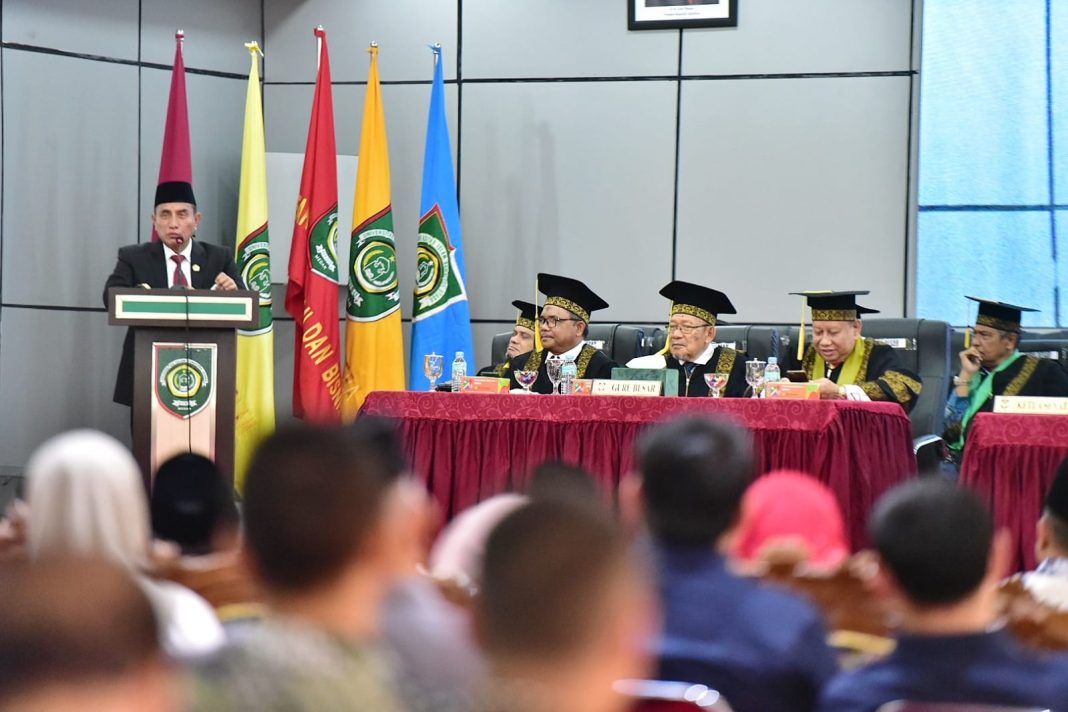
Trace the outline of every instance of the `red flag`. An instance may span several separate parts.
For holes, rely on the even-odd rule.
[[[314,35],[320,40],[319,66],[291,247],[285,307],[296,323],[294,370],[293,412],[296,417],[319,423],[339,422],[342,391],[342,373],[340,369],[337,243],[337,169],[330,73],[325,30],[317,28]]]
[[[176,50],[174,59],[159,174],[158,183],[177,181],[192,183],[192,171],[189,127],[183,54],[184,31],[178,30],[176,34]],[[157,242],[159,238],[153,225],[152,240]]]

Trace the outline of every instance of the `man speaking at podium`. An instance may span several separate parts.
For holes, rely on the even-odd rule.
[[[161,241],[128,245],[119,249],[116,265],[107,280],[103,295],[104,305],[108,307],[108,290],[113,287],[173,288],[235,290],[240,288],[239,272],[230,250],[193,239],[202,216],[196,209],[196,202],[191,185],[186,182],[162,182],[156,188],[153,226]],[[117,403],[130,406],[133,400],[133,331],[128,329],[124,342],[113,399]]]

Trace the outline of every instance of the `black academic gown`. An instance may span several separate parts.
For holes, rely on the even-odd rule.
[[[902,367],[895,351],[891,346],[865,338],[860,338],[853,349],[862,349],[862,362],[855,385],[859,386],[871,400],[897,402],[908,412],[913,408],[922,389],[922,381],[918,375]],[[814,365],[816,353],[813,347],[809,346],[805,353],[802,363],[802,368],[810,380],[818,380],[826,377],[837,384],[842,370],[842,364],[826,373],[814,373]]]
[[[711,358],[704,364],[695,364],[688,378],[685,364],[669,354],[664,355],[667,368],[678,372],[679,396],[696,397],[706,397],[711,393],[703,375],[711,373],[730,373],[726,387],[720,394],[726,397],[745,397],[748,386],[745,377],[745,356],[729,347],[719,346],[714,351]]]
[[[1029,355],[1020,357],[1011,365],[1003,371],[994,375],[991,396],[980,408],[978,412],[989,412],[993,410],[994,396],[1025,396],[1068,397],[1068,373],[1057,362]],[[955,443],[960,437],[960,423],[949,426],[943,436],[947,443]]]
[[[108,306],[108,290],[113,287],[132,287],[143,286],[166,289],[168,285],[168,270],[174,269],[165,264],[163,242],[156,241],[125,246],[119,249],[116,264],[104,287],[103,294],[104,306]],[[214,284],[216,276],[222,271],[235,280],[239,289],[244,289],[240,273],[229,248],[214,245],[194,239],[190,245],[189,256],[193,289],[210,289]],[[131,406],[133,399],[133,329],[128,329],[124,341],[113,399],[117,403]]]
[[[513,358],[503,377],[508,377],[512,388],[521,388],[514,376],[515,370],[537,369],[538,377],[531,390],[537,393],[546,394],[552,393],[552,384],[547,375],[545,361],[547,353],[543,350],[533,352]],[[577,377],[581,379],[610,379],[612,369],[619,366],[602,352],[587,343],[583,346],[576,359]]]

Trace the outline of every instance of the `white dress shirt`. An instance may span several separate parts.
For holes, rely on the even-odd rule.
[[[183,252],[177,253],[165,244],[163,246],[167,278],[169,288],[174,286],[174,270],[175,264],[171,257],[178,254],[182,254],[185,258],[181,263],[181,269],[186,278],[187,283],[192,289],[191,258],[191,241],[187,241]]]

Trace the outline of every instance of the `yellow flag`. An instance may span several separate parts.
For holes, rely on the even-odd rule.
[[[237,357],[235,421],[235,486],[239,492],[243,491],[244,478],[253,453],[261,441],[275,430],[273,329],[272,324],[270,255],[267,224],[268,212],[264,129],[258,63],[261,52],[256,42],[246,44],[252,57],[247,92],[236,237],[236,259],[243,281],[248,289],[259,292],[260,316],[259,328],[251,331],[239,331],[237,341]]]
[[[401,390],[405,389],[403,343],[401,326],[400,299],[391,208],[390,174],[387,134],[377,66],[378,47],[373,43],[369,50],[371,57],[359,152],[352,224],[346,330],[346,357],[342,417],[345,422],[353,421],[368,393],[377,390]]]

